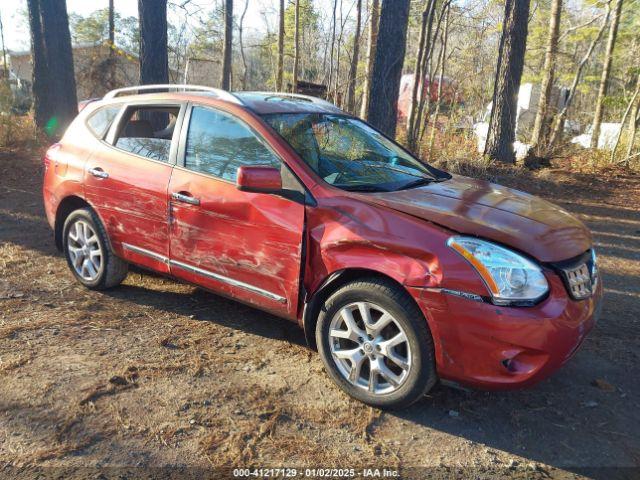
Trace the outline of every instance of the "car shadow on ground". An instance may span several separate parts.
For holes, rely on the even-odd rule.
[[[528,461],[546,464],[578,473],[597,476],[596,466],[633,466],[640,450],[640,444],[635,433],[639,424],[637,413],[629,414],[629,399],[637,398],[638,387],[624,366],[601,357],[592,345],[590,337],[581,351],[553,377],[528,390],[508,392],[463,391],[441,385],[436,386],[425,399],[406,409],[384,413],[380,429],[393,428],[393,424],[403,422],[404,434],[419,438],[429,428],[479,444],[488,451],[500,451],[520,456]],[[159,309],[175,314],[192,316],[195,320],[214,323],[250,334],[303,346],[305,342],[302,332],[295,324],[255,309],[199,289],[184,293],[157,291],[134,285],[123,286],[103,293],[107,296]],[[405,464],[411,465],[420,459],[419,451],[431,447],[417,443],[414,452],[399,452]],[[593,385],[598,379],[606,379],[605,390]],[[606,470],[608,476],[616,473]]]
[[[190,292],[160,291],[149,289],[135,285],[127,284],[101,293],[107,296],[159,309],[175,314],[188,316],[196,321],[211,322],[225,327],[243,331],[248,334],[277,340],[281,340],[301,346],[306,346],[303,332],[296,324],[239,302],[195,287]],[[141,275],[157,276],[136,267],[133,271]]]

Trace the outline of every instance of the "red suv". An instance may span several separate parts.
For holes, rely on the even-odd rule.
[[[348,394],[373,406],[390,407],[409,405],[440,380],[476,387],[505,389],[530,385],[548,376],[572,356],[594,324],[602,294],[590,233],[583,224],[564,210],[531,195],[483,181],[448,174],[422,162],[369,125],[320,99],[280,93],[232,93],[203,87],[151,86],[117,90],[85,107],[60,141],[45,154],[44,203],[57,243],[77,280],[90,289],[110,289],[124,280],[130,263],[172,276],[283,317],[301,325],[311,346],[317,346],[329,376]]]

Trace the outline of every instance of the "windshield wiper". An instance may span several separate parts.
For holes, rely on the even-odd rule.
[[[400,190],[404,190],[414,188],[432,183],[433,182],[437,182],[437,180],[430,178],[423,177],[423,178],[418,179],[407,183],[399,188],[397,189]]]
[[[385,165],[368,164],[367,167],[380,168],[386,169],[407,175],[423,179],[428,178],[432,181],[434,181],[437,179],[434,177],[426,177],[420,173],[415,173],[405,170],[406,169],[394,168],[393,166]]]
[[[333,185],[344,190],[356,192],[389,192],[389,190],[375,185],[366,185]]]

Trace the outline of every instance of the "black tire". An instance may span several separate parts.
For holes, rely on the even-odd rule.
[[[77,280],[86,287],[93,290],[103,290],[111,288],[121,284],[126,277],[128,272],[128,263],[116,256],[111,249],[105,229],[100,220],[93,210],[89,208],[84,208],[73,211],[66,219],[63,228],[62,238],[63,244],[63,249],[69,268]],[[69,230],[79,219],[89,224],[96,234],[101,249],[103,253],[102,261],[96,278],[90,281],[79,275],[74,268],[68,246],[69,238]]]
[[[433,340],[424,316],[408,293],[403,288],[391,281],[374,277],[351,282],[341,287],[327,299],[319,314],[316,330],[316,340],[321,357],[328,374],[347,394],[371,406],[390,409],[406,407],[423,397],[433,386],[437,380],[434,355]],[[388,393],[373,393],[352,384],[341,374],[332,356],[329,332],[332,318],[344,307],[353,303],[363,301],[372,303],[381,307],[392,316],[405,332],[411,352],[411,365],[404,381],[395,391]]]

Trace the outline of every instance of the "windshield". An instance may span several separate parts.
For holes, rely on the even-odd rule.
[[[438,171],[423,164],[400,147],[360,120],[346,116],[314,113],[265,114],[263,117],[291,146],[314,171],[328,183],[339,188],[355,191],[390,191],[417,186],[442,179],[437,177]]]

